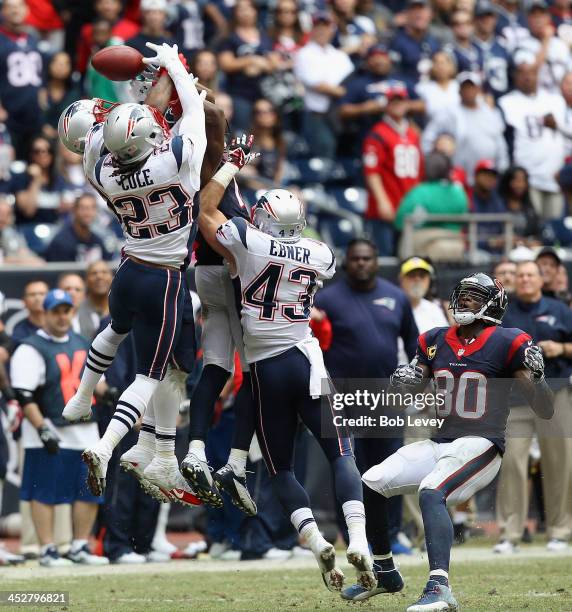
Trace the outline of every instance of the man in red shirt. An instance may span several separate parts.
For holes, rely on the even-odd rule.
[[[389,81],[386,92],[387,106],[383,119],[373,127],[366,137],[363,144],[363,164],[365,179],[368,190],[368,208],[366,212],[367,228],[378,247],[380,255],[394,255],[395,247],[395,233],[393,222],[396,211],[403,196],[421,180],[423,163],[418,133],[412,128],[405,117],[408,109],[408,94],[405,84],[398,81]]]

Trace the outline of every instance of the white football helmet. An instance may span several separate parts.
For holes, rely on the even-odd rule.
[[[60,140],[68,150],[78,154],[83,154],[85,146],[85,141],[87,133],[96,121],[95,115],[96,103],[94,100],[86,99],[81,99],[69,105],[62,113],[58,122],[58,132]]]
[[[252,222],[257,228],[281,241],[292,242],[299,240],[306,223],[304,205],[293,193],[284,189],[274,189],[263,194],[252,208]]]
[[[150,155],[155,148],[162,145],[167,136],[167,129],[161,120],[160,115],[148,106],[134,103],[125,103],[117,106],[110,111],[105,120],[103,131],[103,138],[106,147],[120,165],[130,165],[144,159]]]

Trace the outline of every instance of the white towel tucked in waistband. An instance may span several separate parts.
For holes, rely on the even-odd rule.
[[[322,395],[328,395],[331,391],[331,387],[328,374],[324,364],[323,354],[318,341],[315,337],[308,337],[295,345],[306,357],[309,361],[311,366],[310,373],[309,393],[314,400]]]

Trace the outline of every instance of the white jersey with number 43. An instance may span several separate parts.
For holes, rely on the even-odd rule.
[[[192,221],[192,204],[195,193],[200,189],[200,173],[204,152],[196,151],[190,139],[182,135],[174,136],[153,152],[143,165],[132,173],[118,174],[110,154],[102,153],[102,124],[98,124],[88,133],[84,155],[84,168],[87,178],[104,198],[121,223],[126,241],[124,253],[154,264],[181,267],[188,255],[188,242]]]
[[[219,227],[216,236],[218,241],[234,255],[241,286],[241,320],[244,336],[246,359],[251,363],[280,354],[310,336],[309,320],[315,292],[321,285],[322,280],[331,278],[335,271],[335,256],[326,244],[303,237],[295,243],[282,242],[259,230],[242,218],[235,217]]]

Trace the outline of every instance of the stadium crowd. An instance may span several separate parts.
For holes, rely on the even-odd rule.
[[[101,0],[85,3],[9,0],[2,3],[0,42],[0,182],[3,261],[87,261],[118,256],[121,234],[117,222],[96,193],[96,208],[77,197],[90,192],[78,157],[57,143],[57,122],[63,108],[80,97],[98,97],[114,102],[131,100],[137,84],[111,82],[93,69],[89,59],[103,47],[125,43],[150,56],[145,41],[177,43],[199,81],[213,90],[226,115],[232,132],[252,130],[262,157],[240,177],[247,201],[254,200],[254,191],[270,186],[288,186],[302,191],[313,229],[335,247],[342,247],[365,229],[373,237],[382,255],[404,253],[398,239],[408,217],[415,216],[412,252],[442,260],[464,258],[464,222],[429,222],[428,214],[511,213],[516,244],[571,243],[566,195],[572,182],[567,160],[572,151],[572,89],[569,3],[536,1],[460,2],[413,0],[386,3],[344,0],[328,3],[287,0],[268,2],[237,1]],[[492,254],[503,252],[503,222],[480,223],[478,249]]]
[[[3,0],[0,13],[0,262],[41,266],[46,262],[85,262],[86,274],[63,274],[53,288],[40,280],[27,283],[22,297],[28,316],[0,336],[0,384],[6,384],[9,359],[23,339],[50,325],[51,310],[68,303],[70,315],[61,332],[89,343],[108,322],[112,263],[120,257],[122,228],[84,176],[80,158],[57,142],[57,125],[61,112],[78,97],[97,97],[113,102],[129,101],[139,83],[111,83],[91,67],[90,58],[103,47],[125,43],[150,56],[145,41],[177,43],[199,81],[212,89],[229,122],[229,132],[252,131],[261,157],[237,177],[246,200],[253,203],[257,191],[280,186],[295,190],[305,200],[312,232],[346,255],[345,277],[318,294],[312,322],[333,377],[388,378],[397,363],[412,358],[418,333],[449,322],[446,305],[436,297],[436,261],[462,261],[466,255],[465,217],[431,223],[431,214],[509,213],[514,227],[514,247],[572,246],[572,225],[568,223],[568,194],[572,193],[572,8],[569,1],[464,0],[319,1],[101,0],[89,2]],[[71,547],[70,562],[99,563],[102,554],[114,562],[131,563],[195,556],[210,546],[210,556],[223,559],[279,559],[308,554],[273,498],[259,450],[252,448],[249,480],[258,506],[258,516],[245,518],[235,507],[179,513],[179,526],[198,529],[205,537],[180,551],[165,539],[167,512],[138,488],[136,481],[119,470],[117,457],[136,441],[130,433],[119,448],[97,519],[87,496],[55,510],[55,533],[51,533],[35,503],[33,475],[24,471],[20,510],[23,553],[39,553],[38,541]],[[496,552],[511,552],[528,536],[529,480],[533,482],[537,531],[546,530],[549,550],[565,549],[572,529],[572,444],[568,437],[548,444],[534,418],[519,407],[513,424],[526,432],[509,440],[497,490],[496,510],[501,536]],[[493,270],[511,295],[510,319],[541,344],[554,379],[568,379],[572,370],[572,319],[567,272],[556,249],[544,248],[538,257],[527,250],[520,263],[504,260]],[[134,377],[134,347],[126,342],[97,393],[98,431],[104,431],[117,399]],[[240,384],[240,367],[221,395],[206,452],[215,470],[226,462],[234,416],[231,406]],[[423,534],[417,502],[397,497],[391,503],[392,551],[408,554]],[[299,431],[296,473],[334,517],[331,488],[319,482],[325,468],[310,459],[317,448],[307,431]],[[478,224],[478,247],[485,258],[505,252],[504,221],[487,220]],[[25,443],[18,411],[9,401],[3,416],[4,448],[34,450]],[[420,257],[405,259],[400,268],[400,288],[378,278],[377,256],[403,256],[410,250]],[[400,305],[389,326],[382,316],[353,306],[369,294]],[[403,444],[403,439],[369,440],[366,464],[383,460]],[[459,544],[470,534],[475,505],[458,506],[453,515]],[[40,439],[48,452],[76,451],[76,446],[46,435]],[[569,383],[557,387],[563,412],[571,408]],[[410,216],[415,219],[411,245],[400,239]],[[557,316],[557,325],[542,325],[528,313],[538,310],[538,317]],[[99,550],[86,548],[89,534],[98,535]],[[189,398],[200,373],[194,371],[187,383]],[[182,405],[179,436],[185,440],[185,409]],[[0,563],[17,561],[14,555],[0,551]],[[350,242],[365,232],[372,239]]]

